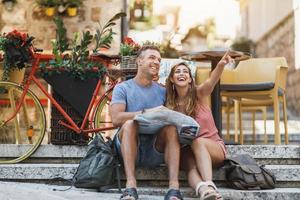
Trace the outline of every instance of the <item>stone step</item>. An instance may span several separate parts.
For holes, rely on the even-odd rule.
[[[60,177],[66,179],[72,179],[73,175],[77,168],[78,164],[31,164],[12,164],[0,165],[0,180],[7,180],[30,181],[46,181]],[[300,187],[300,165],[266,165],[266,168],[272,171],[276,177],[278,187]],[[145,168],[138,168],[136,171],[136,175],[139,182],[143,185],[167,185],[168,175],[167,169],[164,165],[153,169]],[[225,172],[223,167],[219,169],[214,171],[214,180],[218,182],[220,185],[224,185],[225,177]],[[185,182],[186,177],[184,172],[180,172],[180,177],[179,177],[182,182]],[[122,180],[126,180],[124,174],[122,171]]]
[[[250,155],[258,161],[274,161],[273,165],[274,164],[300,164],[300,145],[226,145],[227,151],[229,156],[237,154],[242,154],[246,153]],[[59,159],[64,160],[65,158],[67,162],[68,159],[80,159],[86,154],[88,146],[64,145],[54,145],[50,144],[48,145],[41,145],[31,156],[28,160],[33,159]],[[26,145],[18,145],[2,144],[0,147],[0,157],[15,157],[18,153],[23,151],[27,148]],[[270,162],[266,164],[271,164]]]
[[[65,191],[53,191],[53,189],[66,189],[66,186],[51,185],[43,184],[30,183],[8,182],[0,182],[0,199],[11,199],[26,200],[30,198],[32,200],[59,200],[63,199],[82,200],[80,199],[89,200],[101,199],[110,200],[118,200],[120,196],[117,190],[110,190],[104,193],[100,193],[90,189],[81,189],[73,187],[69,190]],[[300,199],[300,188],[278,188],[271,190],[256,190],[250,191],[240,190],[236,190],[225,188],[219,188],[220,193],[223,195],[224,200],[260,200],[264,199],[273,200],[296,200]],[[164,195],[168,188],[143,187],[139,187],[138,191],[140,199],[145,200],[160,200],[164,199]],[[186,188],[182,187],[181,190],[185,200],[197,200],[200,198],[196,198],[194,193],[191,188]]]
[[[242,154],[246,153],[251,155],[254,158],[261,164],[282,164],[286,165],[291,164],[296,164],[300,165],[300,145],[226,145],[228,153],[228,155]],[[23,162],[44,163],[42,162],[51,163],[78,163],[81,158],[86,154],[87,150],[87,146],[65,145],[48,145],[41,145],[33,155],[28,159]],[[17,152],[22,152],[27,145],[8,145],[2,144],[0,147],[0,157],[15,157]]]

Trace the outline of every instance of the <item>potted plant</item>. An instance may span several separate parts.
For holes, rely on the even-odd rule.
[[[28,34],[23,33],[16,31],[18,30],[14,30],[6,34],[4,33],[0,35],[0,51],[4,51],[3,60],[3,64],[2,62],[3,68],[2,76],[1,80],[8,81],[9,79],[10,81],[9,76],[12,71],[21,70],[25,71],[24,70],[27,64],[31,62],[30,48],[32,48],[32,41],[34,38],[29,36]]]
[[[140,49],[140,45],[132,40],[133,39],[129,37],[125,37],[123,41],[123,44],[122,42],[120,47],[121,63],[121,68],[136,68],[136,55],[139,49]]]
[[[16,2],[17,4],[17,0],[2,0],[2,4],[3,3],[6,10],[11,11],[12,10],[14,5],[15,5]]]
[[[57,7],[60,3],[60,1],[58,0],[37,0],[37,4],[44,9],[45,13],[45,15],[50,17],[53,16],[54,16],[55,12],[55,7]]]
[[[68,15],[72,17],[77,15],[77,11],[78,7],[82,5],[83,1],[84,0],[66,0],[66,4],[67,10]]]
[[[52,85],[53,89],[78,111],[79,114],[84,115],[88,106],[89,102],[99,78],[102,79],[106,69],[104,65],[100,62],[97,62],[90,59],[90,55],[89,48],[94,41],[96,43],[92,52],[96,52],[101,48],[109,48],[113,40],[113,35],[115,34],[112,30],[112,26],[116,25],[114,21],[125,15],[125,13],[119,13],[106,23],[101,30],[97,28],[95,36],[88,31],[83,31],[81,37],[79,33],[75,33],[70,44],[66,36],[67,31],[61,19],[59,18],[55,18],[55,23],[57,27],[56,32],[56,40],[52,43],[53,47],[53,54],[55,55],[55,59],[42,65],[42,73],[46,81]],[[70,49],[68,54],[64,51]]]

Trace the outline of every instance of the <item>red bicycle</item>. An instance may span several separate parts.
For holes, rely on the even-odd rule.
[[[0,81],[0,135],[2,139],[0,141],[0,163],[16,163],[22,161],[32,155],[42,142],[45,134],[46,126],[46,119],[44,109],[38,97],[29,87],[35,85],[44,94],[63,116],[65,120],[59,120],[59,124],[70,129],[79,134],[83,134],[88,136],[92,133],[99,132],[103,132],[108,135],[114,128],[108,114],[108,107],[111,100],[112,90],[119,81],[122,76],[132,75],[136,73],[136,69],[125,69],[121,70],[109,68],[112,64],[119,62],[119,58],[115,56],[94,55],[89,58],[98,61],[108,67],[104,80],[107,89],[101,95],[100,89],[103,82],[99,79],[94,91],[81,125],[79,127],[62,107],[52,96],[42,84],[36,75],[41,62],[46,62],[55,58],[52,54],[44,54],[36,52],[32,52],[32,67],[29,75],[25,78],[21,84],[10,82]],[[6,157],[8,151],[12,145],[16,146],[17,143],[17,149],[11,157]]]

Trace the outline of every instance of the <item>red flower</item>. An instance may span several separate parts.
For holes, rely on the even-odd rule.
[[[133,39],[129,37],[125,37],[124,39],[124,43],[130,45],[132,45],[136,44],[133,40]]]
[[[6,37],[11,40],[19,40],[21,43],[22,41],[21,46],[23,46],[24,45],[26,41],[28,36],[27,35],[26,33],[22,33],[16,30],[14,30],[6,34]],[[19,48],[18,45],[17,48]]]

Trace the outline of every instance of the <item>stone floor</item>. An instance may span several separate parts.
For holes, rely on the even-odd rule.
[[[56,190],[62,190],[68,188],[67,186],[59,186],[42,184],[28,183],[4,182],[0,182],[0,199],[3,200],[29,200],[27,199],[34,200],[84,200],[118,200],[121,194],[115,193],[100,193],[94,190],[87,190],[74,188],[74,187],[69,190],[65,191],[53,191]],[[150,195],[140,195],[140,200],[162,200],[164,196]],[[187,200],[192,200],[197,198],[184,198]]]
[[[64,191],[60,191],[68,188],[68,186],[62,186],[31,183],[3,182],[0,182],[0,199],[3,200],[69,200],[101,200],[119,200],[120,194],[115,192],[105,193],[100,193],[94,190],[90,190],[80,189],[72,187],[71,189]],[[300,199],[300,189],[280,188],[273,190],[251,191],[242,191],[230,189],[221,188],[220,191],[224,198],[224,200],[262,200],[266,199],[271,200],[296,200]],[[163,200],[163,195],[167,189],[139,188],[138,191],[140,193],[139,198],[141,200]],[[183,198],[186,200],[195,200],[200,198]],[[182,189],[184,195],[186,189]],[[161,190],[158,192],[156,191]]]

